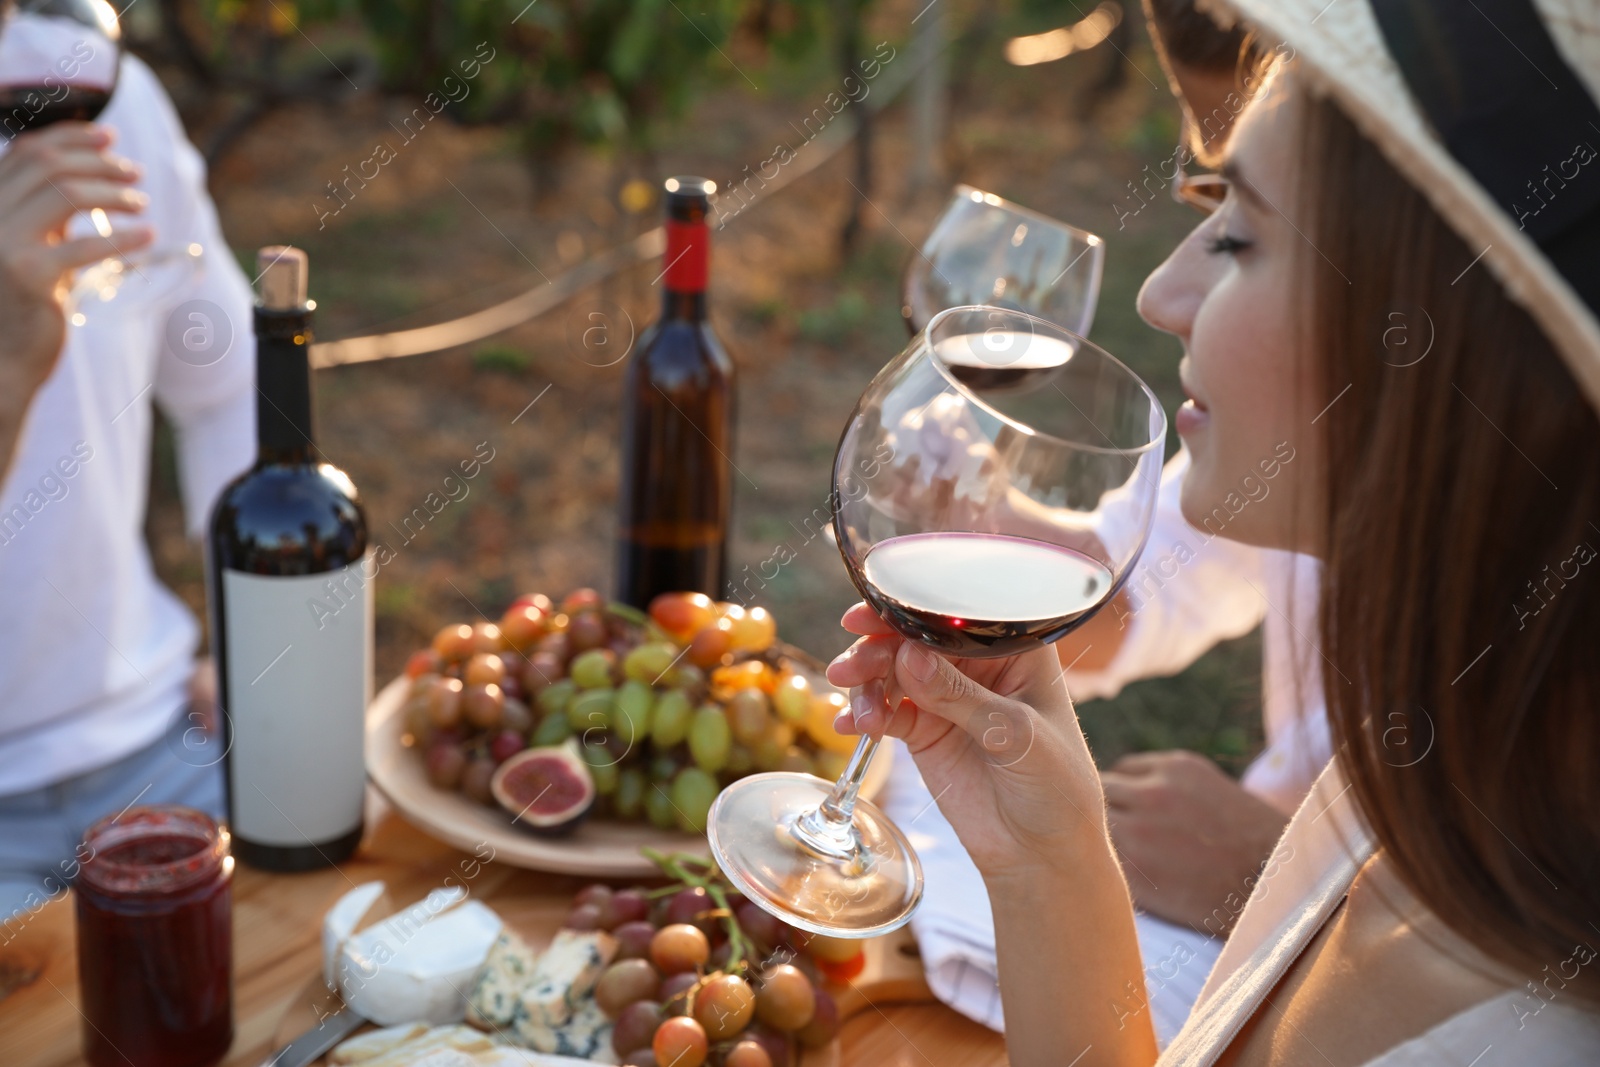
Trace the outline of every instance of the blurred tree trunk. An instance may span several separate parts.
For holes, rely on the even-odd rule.
[[[852,180],[858,195],[850,198],[850,210],[840,234],[841,254],[848,257],[854,249],[862,228],[862,204],[872,195],[872,149],[874,122],[870,111],[859,104],[852,104],[851,108],[856,126],[854,175]],[[841,77],[860,83],[859,65],[865,58],[862,40],[863,16],[872,0],[835,0],[839,12],[837,45]]]

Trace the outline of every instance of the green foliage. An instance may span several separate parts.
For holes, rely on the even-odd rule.
[[[502,0],[356,0],[375,42],[387,84],[394,89],[418,92],[436,91],[463,59],[484,58],[479,46],[486,41],[494,57],[483,64],[476,88],[459,118],[512,120],[522,125],[532,150],[545,150],[576,142],[648,150],[660,119],[681,113],[704,76],[734,73],[718,52],[726,45],[746,0]]]
[[[476,349],[472,355],[472,364],[476,370],[495,371],[511,374],[518,374],[527,369],[530,364],[529,356],[524,350],[505,344],[486,344]]]
[[[866,318],[869,310],[865,299],[860,292],[852,289],[841,294],[831,306],[802,312],[799,317],[798,330],[801,336],[808,340],[831,345],[840,343],[847,339]]]
[[[698,89],[712,81],[755,85],[760,63],[750,59],[756,43],[782,59],[795,61],[837,35],[842,3],[853,14],[873,0],[168,0],[183,22],[201,29],[196,45],[213,69],[207,79],[254,86],[267,97],[282,95],[281,60],[325,75],[326,56],[316,56],[306,41],[327,47],[330,37],[353,43],[358,34],[377,63],[385,90],[419,97],[457,122],[504,124],[516,128],[535,169],[550,169],[568,146],[598,144],[638,161],[649,160],[665,122],[684,114]]]

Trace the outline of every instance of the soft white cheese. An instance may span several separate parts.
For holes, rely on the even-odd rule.
[[[347,1007],[383,1026],[417,1019],[438,1025],[462,1020],[472,983],[502,927],[500,917],[479,901],[470,901],[442,914],[426,902],[354,935],[345,942],[338,966],[338,987]]]
[[[461,1052],[450,1049],[442,1049],[425,1055],[411,1062],[409,1067],[476,1067],[476,1061],[474,1057]]]
[[[340,1067],[372,1059],[400,1046],[428,1032],[429,1028],[425,1023],[408,1023],[367,1032],[346,1040],[334,1048],[328,1055],[329,1063]]]
[[[347,939],[352,936],[361,920],[383,893],[386,884],[381,881],[372,881],[360,885],[343,895],[326,913],[322,928],[322,941],[325,984],[332,990],[337,990],[336,965],[339,953]]]
[[[473,1053],[472,1058],[477,1067],[592,1067],[595,1061],[573,1057],[539,1052],[528,1048],[498,1046],[490,1050]]]
[[[426,1058],[442,1050],[458,1054],[475,1054],[491,1050],[493,1046],[487,1037],[468,1027],[453,1025],[433,1028],[374,1059],[365,1060],[361,1067],[415,1067]]]

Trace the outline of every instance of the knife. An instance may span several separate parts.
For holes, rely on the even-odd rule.
[[[301,1034],[279,1049],[262,1063],[261,1067],[307,1067],[369,1021],[349,1008],[344,1008],[323,1018],[318,1026]]]

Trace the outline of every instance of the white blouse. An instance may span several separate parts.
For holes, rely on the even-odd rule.
[[[1216,963],[1186,1024],[1160,1058],[1157,1067],[1201,1067],[1214,1063],[1342,902],[1360,868],[1374,852],[1374,842],[1336,765],[1330,765],[1317,781],[1288,826]],[[1366,1062],[1365,1067],[1593,1067],[1600,1062],[1600,1015],[1580,1008],[1575,1000],[1563,1003],[1558,992],[1546,1000],[1530,989],[1507,991],[1463,1011]]]

